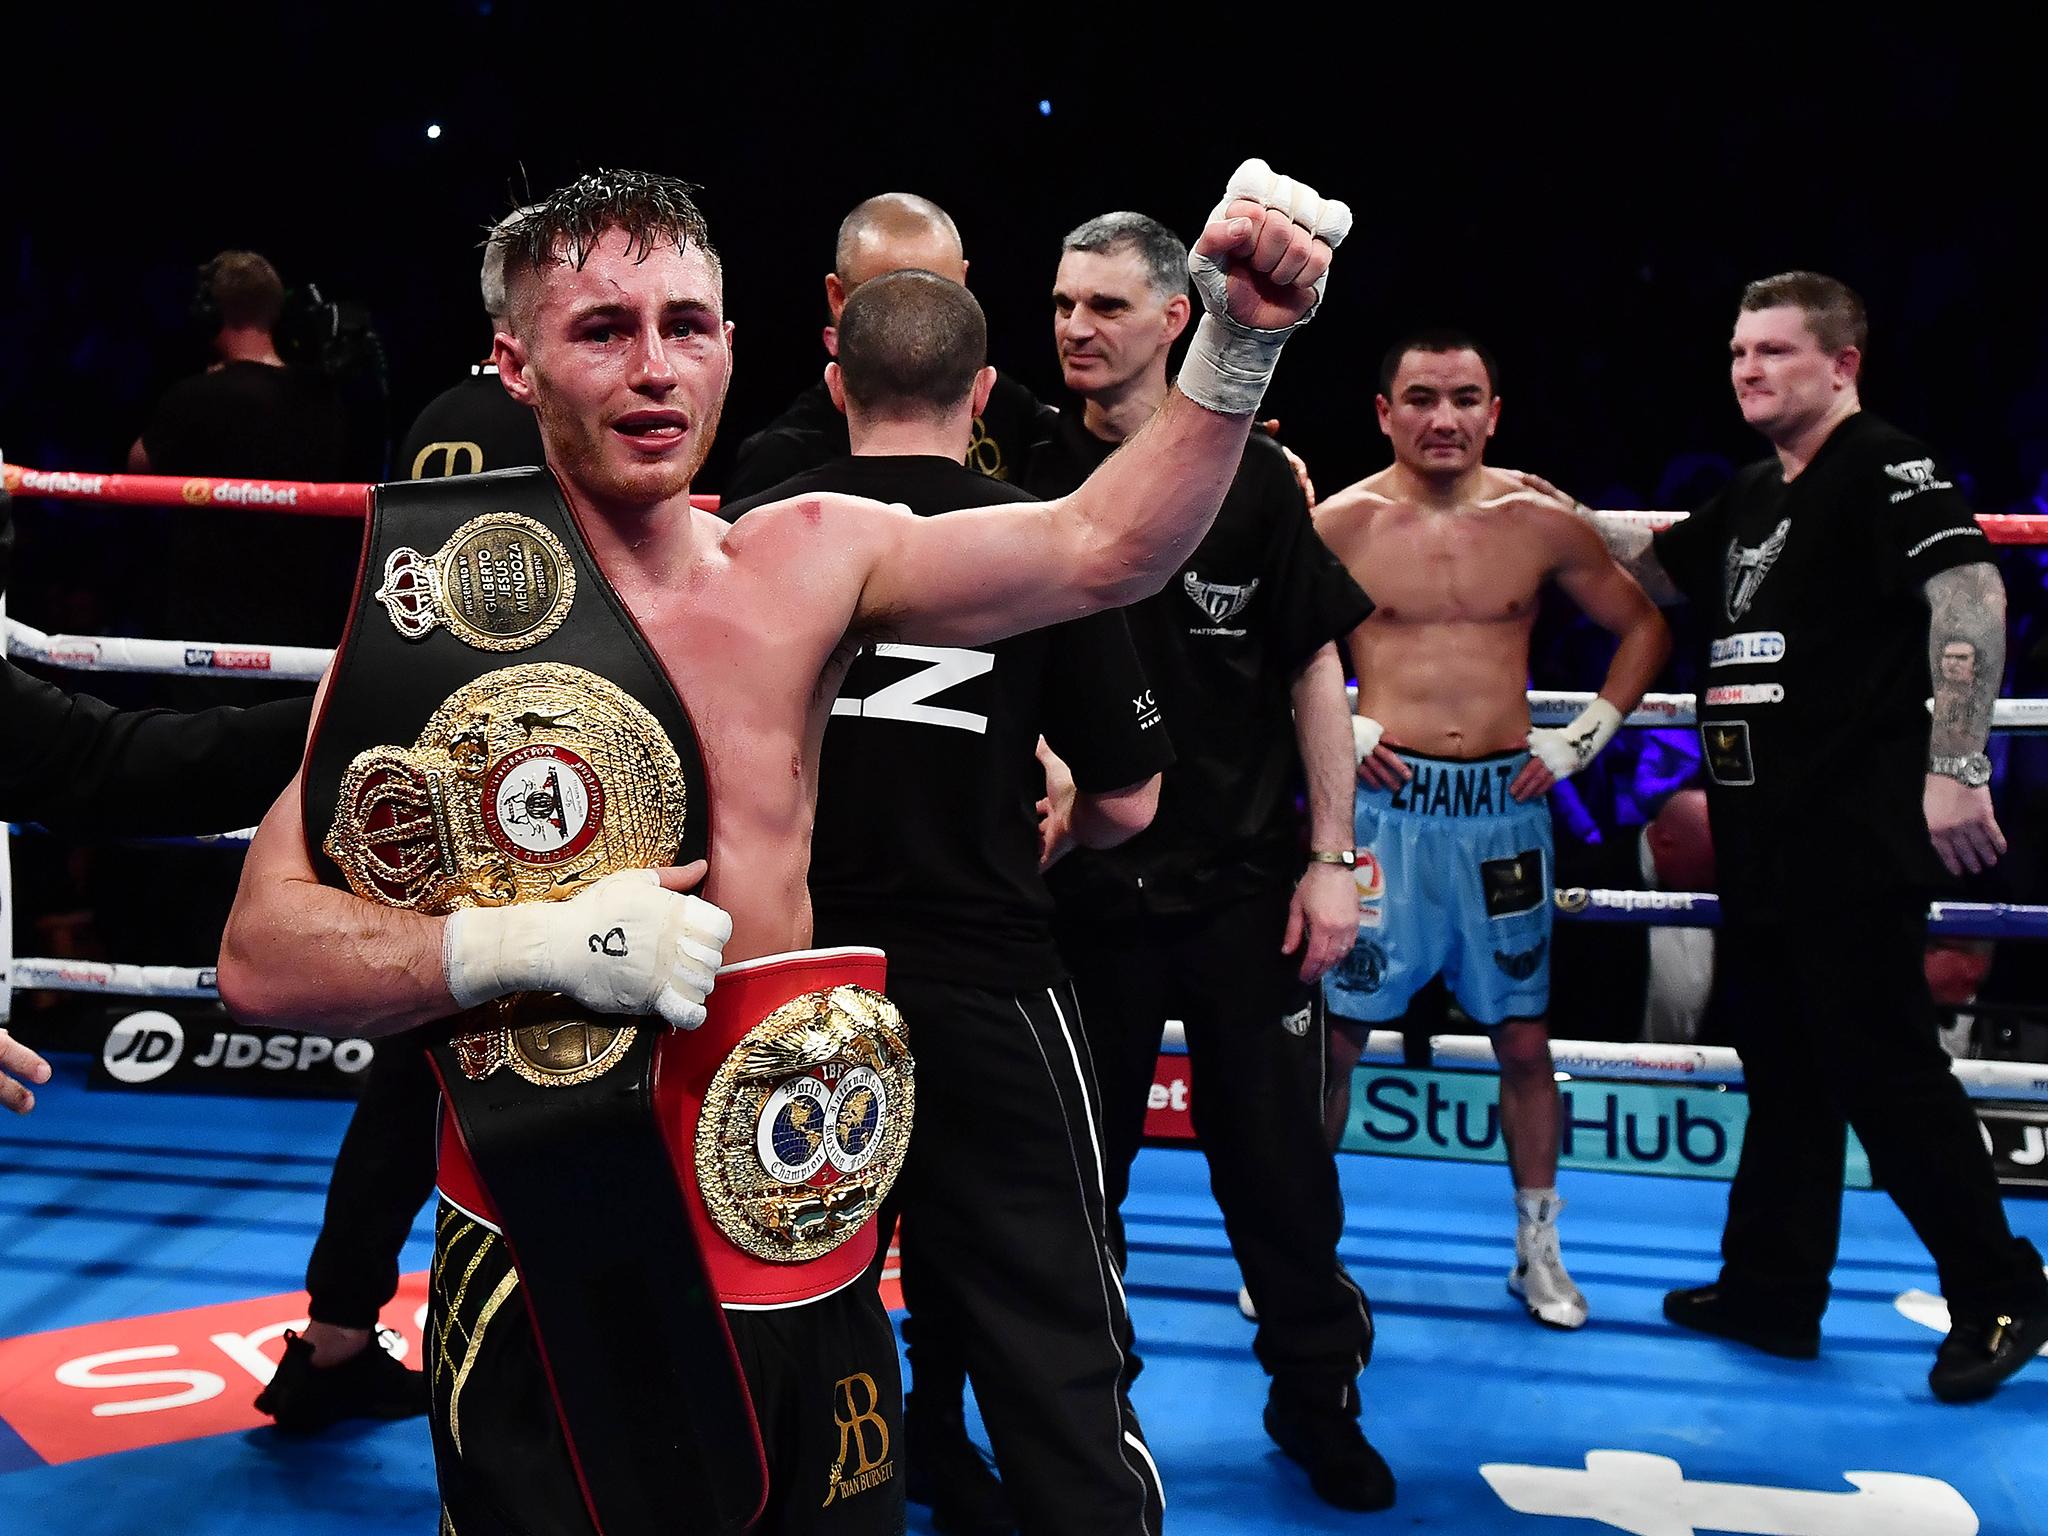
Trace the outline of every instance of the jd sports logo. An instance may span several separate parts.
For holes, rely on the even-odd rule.
[[[838,1381],[834,1388],[834,1421],[839,1430],[839,1449],[828,1478],[828,1492],[821,1508],[857,1495],[892,1479],[895,1470],[889,1456],[891,1440],[887,1421],[879,1410],[880,1396],[874,1377],[862,1372]]]
[[[1751,548],[1731,540],[1726,556],[1724,588],[1726,615],[1731,622],[1740,619],[1748,610],[1758,590],[1783,551],[1791,527],[1790,518],[1780,521],[1774,531],[1758,546]]]
[[[184,1034],[180,1022],[168,1013],[153,1010],[134,1013],[115,1024],[103,1047],[102,1062],[109,1075],[121,1083],[138,1084],[149,1082],[169,1072],[178,1062],[184,1050]]]
[[[1252,599],[1260,583],[1258,577],[1242,585],[1227,585],[1202,581],[1194,571],[1187,571],[1182,574],[1182,585],[1185,593],[1214,625],[1221,626],[1242,612]]]

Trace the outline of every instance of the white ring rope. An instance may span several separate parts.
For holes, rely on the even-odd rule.
[[[51,958],[15,958],[0,979],[0,992],[6,989],[93,993],[122,996],[212,999],[218,997],[215,967],[200,968],[127,964]]]
[[[67,670],[180,675],[212,675],[288,681],[318,681],[333,658],[333,651],[319,648],[56,634],[48,634],[10,617],[4,620],[7,656]]]
[[[1611,1080],[1738,1085],[1744,1080],[1739,1054],[1731,1047],[1557,1040],[1550,1042],[1554,1068],[1560,1075]],[[1970,1097],[2004,1100],[2048,1101],[2048,1064],[1956,1058],[1950,1065]],[[1483,1035],[1431,1035],[1428,1068],[1498,1070],[1490,1037]],[[1396,1030],[1372,1028],[1358,1060],[1365,1065],[1400,1065],[1405,1061],[1404,1036]],[[1160,1049],[1167,1054],[1186,1054],[1184,1028],[1178,1020],[1166,1024]]]
[[[332,649],[45,633],[10,617],[4,621],[8,656],[66,670],[183,675],[208,675],[292,681],[318,681],[334,658]],[[1631,726],[1666,727],[1697,724],[1697,695],[1684,693],[1648,693],[1623,722]],[[1555,726],[1569,723],[1594,699],[1593,692],[1532,690],[1528,694],[1532,725]],[[2048,730],[2048,699],[1999,699],[1994,705],[1993,730]]]

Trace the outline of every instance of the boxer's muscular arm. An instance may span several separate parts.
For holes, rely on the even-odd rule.
[[[1671,635],[1663,616],[1638,584],[1610,555],[1599,533],[1582,520],[1565,514],[1562,508],[1552,505],[1541,508],[1536,515],[1554,519],[1552,579],[1596,622],[1620,639],[1597,698],[1573,721],[1561,729],[1537,729],[1530,732],[1531,757],[1510,786],[1509,793],[1519,802],[1548,791],[1559,780],[1583,768],[1604,746],[1647,689],[1671,652]]]
[[[1686,600],[1659,560],[1654,547],[1654,532],[1637,522],[1608,518],[1563,492],[1539,475],[1524,471],[1506,471],[1529,489],[1567,509],[1597,534],[1613,560],[1638,584],[1651,602],[1660,607],[1674,606]]]
[[[444,975],[444,920],[382,905],[320,883],[307,852],[302,829],[302,784],[296,777],[259,826],[248,852],[220,954],[218,980],[223,1002],[237,1019],[252,1024],[327,1034],[385,1035],[459,1012]]]
[[[855,626],[877,628],[916,643],[975,645],[1137,601],[1159,589],[1207,531],[1233,478],[1246,441],[1250,418],[1222,416],[1196,405],[1175,390],[1156,416],[1066,499],[958,511],[937,518],[893,515],[879,528],[872,569],[860,596]]]
[[[1589,618],[1620,639],[1599,694],[1624,715],[1634,709],[1663,666],[1672,648],[1669,626],[1641,585],[1613,558],[1601,535],[1582,522],[1561,525],[1563,550],[1553,578]]]

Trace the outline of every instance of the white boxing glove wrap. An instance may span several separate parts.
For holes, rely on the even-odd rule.
[[[1224,414],[1240,415],[1254,413],[1262,399],[1284,342],[1295,326],[1266,331],[1245,326],[1229,319],[1227,269],[1196,251],[1189,256],[1189,268],[1204,309],[1177,381],[1182,392],[1201,405]],[[1273,172],[1264,160],[1252,159],[1240,164],[1208,222],[1222,221],[1232,200],[1247,199],[1284,214],[1335,249],[1351,228],[1352,214],[1344,202],[1324,198],[1304,184]],[[1296,324],[1305,323],[1319,306],[1327,281],[1327,271],[1314,283],[1315,302]]]
[[[1353,714],[1352,725],[1355,768],[1380,745],[1384,729],[1381,723],[1368,716]]]
[[[1570,777],[1582,768],[1607,745],[1622,724],[1623,716],[1616,706],[1597,696],[1576,718],[1563,727],[1532,729],[1529,735],[1529,751],[1560,781]]]
[[[640,869],[612,873],[570,901],[463,910],[449,917],[445,926],[443,966],[450,993],[464,1009],[513,992],[556,990],[603,1014],[657,1014],[674,1027],[692,1029],[701,1024],[732,924],[727,912],[695,896],[664,889],[654,870]]]

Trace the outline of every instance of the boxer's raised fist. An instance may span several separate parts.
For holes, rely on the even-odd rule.
[[[1324,291],[1331,253],[1349,231],[1352,214],[1343,202],[1322,197],[1309,186],[1273,172],[1262,160],[1247,160],[1238,169],[1190,254],[1190,269],[1205,311],[1178,382],[1183,393],[1206,407],[1227,414],[1247,414],[1259,404],[1286,335],[1312,315]]]
[[[1252,159],[1240,165],[1191,252],[1190,267],[1206,311],[1247,329],[1284,330],[1309,318],[1324,292],[1331,255],[1351,228],[1351,213],[1345,202],[1321,197],[1312,187],[1272,171],[1263,160]]]

